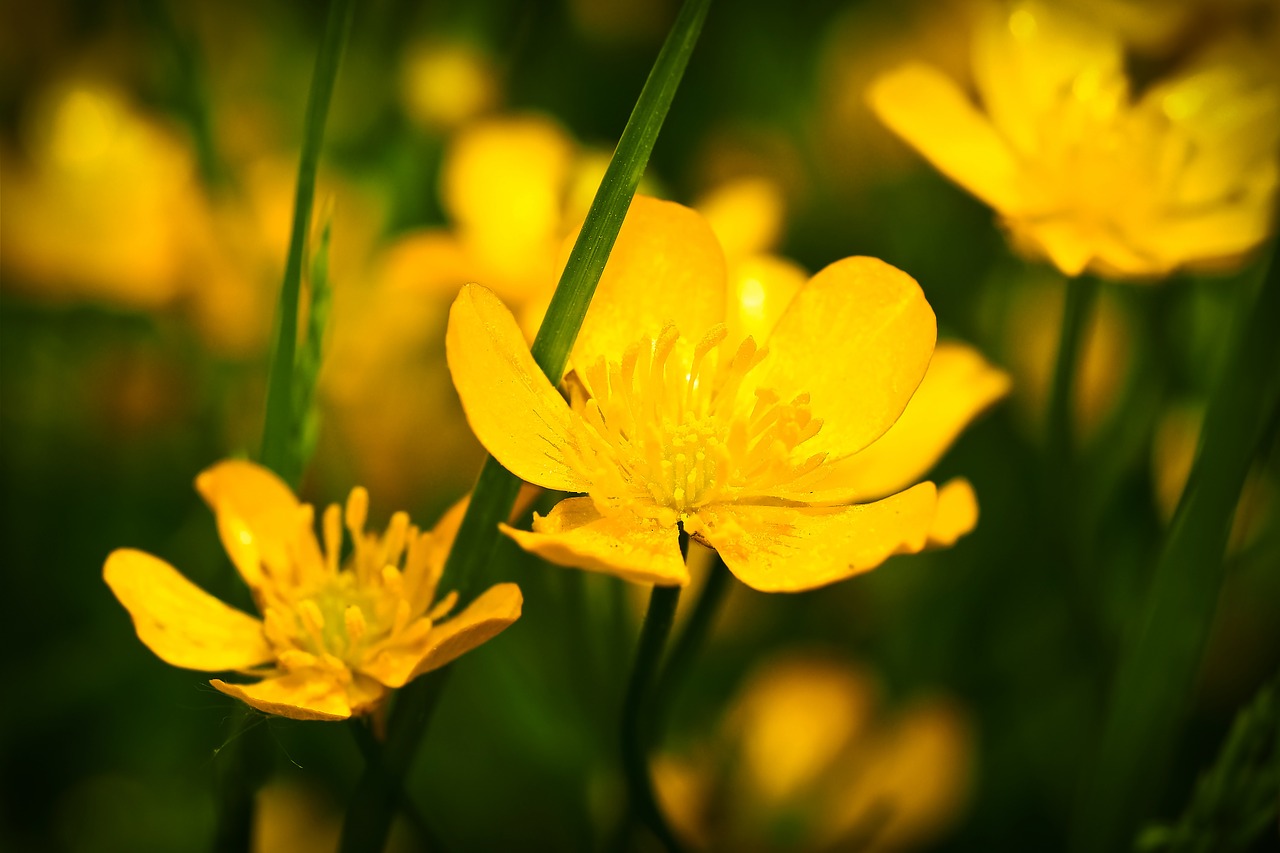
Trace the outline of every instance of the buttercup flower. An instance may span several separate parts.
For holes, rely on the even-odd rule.
[[[520,545],[552,561],[662,585],[686,584],[690,576],[678,549],[678,527],[717,551],[740,580],[761,591],[791,591],[815,588],[873,568],[892,555],[953,542],[976,523],[976,504],[968,482],[912,484],[932,465],[968,421],[1007,390],[1007,378],[966,347],[940,346],[933,365],[936,319],[915,280],[874,258],[849,258],[826,267],[792,294],[762,290],[747,313],[728,301],[723,252],[702,216],[677,204],[636,196],[575,344],[563,398],[535,365],[512,315],[492,292],[478,285],[465,286],[452,307],[446,338],[448,363],[468,420],[483,445],[511,472],[538,486],[586,495],[563,500],[529,532],[503,527]]]
[[[668,752],[653,763],[658,797],[676,830],[696,848],[739,851],[798,850],[905,850],[929,843],[954,822],[966,798],[973,759],[973,735],[969,723],[954,702],[941,697],[920,697],[891,715],[883,712],[875,678],[861,668],[818,651],[790,651],[768,661],[753,672],[727,711],[715,736],[705,748],[683,755]]]
[[[365,532],[368,493],[354,488],[343,512],[337,505],[328,506],[322,518],[323,548],[315,536],[313,507],[298,502],[286,485],[267,469],[247,462],[229,461],[215,465],[197,477],[197,488],[216,514],[223,545],[253,594],[262,620],[229,607],[196,587],[165,562],[144,552],[121,548],[107,557],[103,578],[132,617],[140,639],[162,660],[176,666],[205,671],[233,671],[262,680],[236,685],[213,678],[212,686],[264,712],[297,719],[339,720],[374,711],[391,690],[444,665],[499,633],[519,617],[523,598],[515,584],[499,584],[489,589],[456,616],[446,618],[456,603],[456,592],[436,601],[437,585],[464,507],[456,505],[432,531],[419,531],[403,512],[395,514],[383,534]],[[343,520],[352,543],[351,557],[340,566]]]
[[[979,21],[971,47],[974,75],[984,114],[949,77],[928,65],[912,62],[877,79],[869,89],[869,101],[884,122],[947,176],[997,210],[1017,246],[1032,255],[1048,257],[1064,274],[1075,277],[1087,269],[1114,278],[1159,277],[1182,267],[1225,264],[1260,245],[1268,236],[1279,171],[1275,152],[1280,141],[1280,88],[1270,64],[1242,41],[1218,44],[1176,75],[1149,88],[1136,102],[1132,100],[1120,36],[1044,4],[1026,2],[993,8]]]

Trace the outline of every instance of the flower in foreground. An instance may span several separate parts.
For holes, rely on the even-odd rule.
[[[1074,277],[1087,269],[1112,278],[1157,278],[1182,267],[1220,266],[1234,261],[1267,239],[1280,169],[1275,152],[1280,138],[1280,88],[1269,62],[1242,40],[1215,45],[1177,74],[1148,88],[1137,101],[1132,100],[1120,36],[1057,8],[1028,2],[994,7],[979,21],[972,44],[972,66],[983,113],[956,83],[933,66],[911,62],[878,78],[869,89],[869,100],[882,121],[950,178],[997,210],[1019,248],[1050,259],[1063,273]]]
[[[976,502],[967,481],[915,484],[969,420],[1007,390],[1007,378],[966,347],[935,347],[935,317],[914,279],[877,259],[851,258],[832,264],[791,293],[763,287],[748,304],[728,301],[724,255],[705,219],[687,207],[636,196],[571,353],[565,400],[535,365],[512,315],[492,292],[478,285],[466,285],[452,307],[446,338],[448,362],[468,420],[483,445],[512,473],[538,486],[586,495],[564,499],[527,531],[502,528],[523,547],[557,563],[611,573],[634,581],[680,586],[690,579],[677,542],[680,529],[715,550],[743,583],[765,592],[812,589],[873,568],[892,555],[952,543],[976,523]]]
[[[354,488],[344,510],[333,504],[322,514],[323,547],[315,536],[313,507],[299,503],[287,486],[270,471],[246,461],[225,461],[199,475],[196,486],[215,513],[224,547],[252,592],[262,620],[232,608],[201,590],[162,560],[137,550],[120,549],[109,555],[103,571],[106,582],[131,615],[140,639],[161,659],[175,666],[211,672],[232,671],[262,680],[236,685],[213,678],[211,685],[261,711],[297,719],[339,720],[374,711],[391,690],[426,672],[437,669],[498,634],[521,615],[522,596],[514,584],[499,584],[489,589],[457,615],[447,618],[458,598],[454,592],[437,601],[436,588],[464,507],[456,505],[432,531],[419,531],[404,512],[394,514],[384,534],[365,532],[368,493]],[[351,556],[341,565],[343,522],[351,539]]]
[[[705,748],[682,755],[669,752],[653,762],[658,798],[677,831],[696,848],[739,851],[818,850],[902,851],[927,845],[953,824],[963,807],[972,774],[974,738],[971,726],[955,702],[940,696],[921,697],[890,714],[884,712],[876,681],[868,671],[825,653],[794,650],[768,661],[753,672],[724,716],[717,735]]]

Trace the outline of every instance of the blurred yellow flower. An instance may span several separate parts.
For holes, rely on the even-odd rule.
[[[459,504],[431,531],[420,531],[403,512],[394,515],[384,534],[365,532],[368,492],[356,487],[345,506],[345,522],[352,546],[350,558],[340,567],[344,512],[334,504],[323,513],[323,548],[314,535],[312,506],[299,503],[287,486],[270,471],[248,462],[224,461],[198,476],[197,487],[216,515],[224,547],[254,596],[261,620],[226,605],[196,587],[164,561],[138,550],[118,549],[107,558],[103,578],[131,615],[140,639],[161,659],[175,666],[206,671],[232,671],[262,679],[251,684],[231,684],[213,678],[212,686],[264,712],[297,719],[338,720],[375,711],[391,690],[424,673],[440,667],[498,634],[519,617],[523,598],[514,584],[494,585],[455,617],[446,618],[456,602],[456,592],[436,601],[437,584],[464,508]]]
[[[157,309],[171,304],[181,293],[185,240],[198,211],[194,162],[187,145],[178,132],[143,115],[118,88],[98,78],[78,77],[52,84],[37,96],[25,122],[25,158],[7,150],[0,154],[0,170],[4,175],[3,213],[0,217],[0,257],[7,282],[46,298],[87,300],[139,309]]]
[[[430,129],[452,128],[488,109],[496,102],[499,94],[498,76],[493,59],[476,46],[466,41],[420,41],[410,45],[401,63],[400,76],[401,95],[408,115],[415,122]]]
[[[469,422],[483,445],[508,469],[534,485],[588,495],[566,499],[534,522],[532,533],[503,527],[520,545],[554,562],[664,585],[688,583],[689,575],[678,548],[677,526],[717,551],[742,582],[762,591],[797,591],[821,586],[873,568],[895,553],[915,553],[929,544],[949,544],[976,524],[976,503],[967,481],[954,481],[940,490],[927,481],[912,487],[975,415],[1007,391],[1007,378],[966,347],[940,347],[934,365],[935,316],[913,278],[871,258],[849,258],[831,265],[781,300],[766,288],[751,302],[728,302],[724,254],[705,219],[679,204],[635,197],[571,354],[566,401],[537,368],[509,311],[490,290],[467,284],[453,305],[445,339],[449,367]],[[757,309],[745,319],[738,309],[744,303]]]
[[[710,749],[687,756],[663,755],[654,761],[654,777],[660,803],[680,834],[698,848],[739,851],[855,849],[868,852],[910,849],[933,840],[953,822],[965,802],[971,773],[973,736],[964,715],[948,699],[917,699],[889,720],[882,717],[875,683],[867,672],[825,654],[790,652],[759,667],[733,702]]]
[[[991,8],[979,21],[972,43],[972,65],[984,112],[979,111],[957,84],[929,64],[910,63],[880,77],[869,88],[870,103],[884,122],[945,174],[998,211],[1016,246],[1030,254],[1049,258],[1065,275],[1076,276],[1088,269],[1115,278],[1158,278],[1180,268],[1229,264],[1267,239],[1278,175],[1277,144],[1280,140],[1280,89],[1269,59],[1254,54],[1243,40],[1214,46],[1177,74],[1148,88],[1136,102],[1132,99],[1119,36],[1052,6],[1033,1]]]

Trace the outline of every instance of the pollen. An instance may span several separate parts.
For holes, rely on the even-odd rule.
[[[771,390],[756,387],[750,376],[769,355],[748,336],[734,348],[727,347],[728,329],[720,323],[694,344],[682,338],[673,325],[666,326],[656,338],[642,338],[628,347],[619,361],[601,359],[579,374],[579,387],[570,387],[570,403],[583,419],[579,464],[592,480],[591,497],[602,506],[630,505],[635,510],[669,520],[710,503],[763,494],[810,471],[822,461],[822,454],[806,454],[801,446],[820,431],[821,421],[811,415],[807,394],[785,400]]]

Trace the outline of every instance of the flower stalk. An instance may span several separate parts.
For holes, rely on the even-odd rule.
[[[1237,504],[1249,468],[1280,407],[1280,338],[1274,334],[1274,318],[1280,315],[1280,266],[1274,254],[1260,291],[1242,299],[1229,353],[1206,412],[1199,450],[1136,619],[1129,625],[1121,653],[1097,760],[1080,791],[1072,850],[1115,851],[1127,846],[1140,819],[1158,792],[1152,780],[1161,779],[1172,754],[1196,677],[1221,587],[1223,560]]]
[[[627,821],[634,815],[650,828],[668,850],[674,853],[682,848],[667,823],[657,802],[649,770],[648,757],[658,732],[653,690],[664,648],[672,627],[681,590],[679,586],[655,586],[652,591],[623,704],[621,726],[622,763],[628,791],[629,807]],[[679,542],[682,555],[687,558],[688,534],[681,531]]]
[[[311,221],[319,159],[330,102],[354,7],[352,0],[334,0],[330,5],[308,96],[289,247],[277,311],[276,332],[268,381],[266,408],[260,459],[263,464],[284,476],[291,456],[290,444],[298,433],[296,422],[294,380],[303,258]]]

